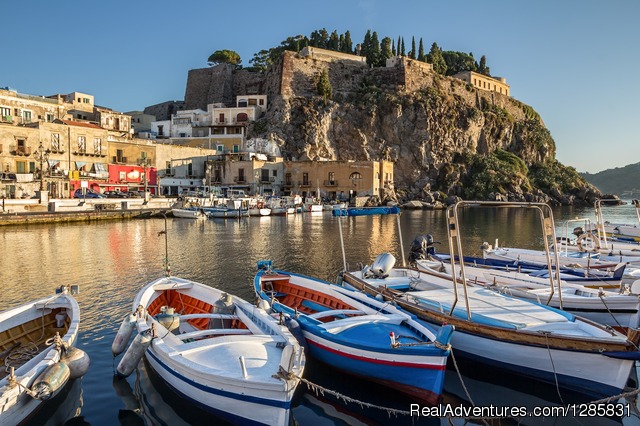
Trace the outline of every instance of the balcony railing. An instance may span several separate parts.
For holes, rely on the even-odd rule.
[[[246,178],[243,176],[237,176],[235,177],[234,178],[234,182],[237,183],[246,183]]]
[[[324,186],[331,187],[333,187],[338,186],[338,182],[335,180],[325,180],[324,182]]]
[[[14,145],[10,145],[10,152],[12,155],[27,156],[31,155],[31,147],[27,147]]]

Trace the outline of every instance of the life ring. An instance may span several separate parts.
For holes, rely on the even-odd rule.
[[[598,252],[601,247],[599,238],[598,238],[591,233],[586,234],[581,234],[577,239],[576,243],[580,252]]]

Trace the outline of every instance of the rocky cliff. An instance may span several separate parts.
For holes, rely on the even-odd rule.
[[[458,197],[466,199],[481,199],[549,202],[553,204],[591,204],[600,193],[580,177],[574,169],[565,167],[555,160],[555,143],[540,117],[531,107],[505,95],[477,89],[461,80],[436,74],[423,63],[404,58],[392,67],[369,68],[361,63],[304,58],[287,51],[277,64],[264,74],[240,70],[230,71],[226,65],[190,72],[185,101],[187,107],[206,107],[206,103],[229,101],[230,94],[268,93],[270,104],[265,115],[251,126],[249,137],[265,137],[277,141],[287,158],[306,160],[368,160],[389,159],[394,161],[396,194],[400,200]],[[329,78],[331,94],[319,95],[318,81],[325,70]]]

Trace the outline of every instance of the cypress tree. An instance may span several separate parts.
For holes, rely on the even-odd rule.
[[[380,62],[381,58],[381,47],[378,38],[377,32],[374,31],[371,37],[370,44],[369,53],[367,56],[367,64],[374,66],[378,66]]]
[[[397,45],[397,55],[400,56],[401,56],[401,40],[400,36],[398,36]]]
[[[386,60],[392,57],[393,56],[392,47],[391,49],[392,40],[388,37],[384,37],[381,42],[381,54],[378,66],[385,66],[386,64]]]
[[[395,41],[392,40],[392,55],[395,56],[396,56],[396,52]]]
[[[415,59],[416,57],[416,49],[415,38],[416,37],[412,36],[412,42],[411,51],[409,52],[409,56],[411,59]]]
[[[419,41],[419,46],[417,59],[420,61],[426,61],[424,50],[423,41],[421,37]]]
[[[401,48],[401,56],[406,56],[405,51],[404,37],[403,39],[402,37]]]

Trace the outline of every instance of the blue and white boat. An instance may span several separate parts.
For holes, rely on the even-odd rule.
[[[378,207],[349,207],[345,209],[332,209],[332,216],[358,216],[375,215],[398,214],[401,212],[398,206],[380,206]]]
[[[293,273],[272,269],[271,261],[260,261],[258,265],[259,270],[254,279],[255,290],[262,299],[270,302],[273,311],[284,314],[297,324],[312,357],[341,370],[388,386],[431,404],[437,403],[442,390],[447,359],[450,352],[449,342],[454,329],[450,326],[443,326],[437,335],[413,316],[390,304],[381,302],[362,293],[357,292],[317,279]]]
[[[168,276],[155,280],[141,289],[134,300],[132,314],[123,322],[112,347],[115,356],[122,352],[133,328],[139,332],[120,361],[116,370],[118,376],[125,377],[132,373],[143,354],[151,366],[166,383],[182,397],[203,409],[237,424],[289,425],[291,413],[291,401],[304,369],[305,361],[304,351],[287,328],[261,308],[209,286],[188,280]]]
[[[343,284],[393,303],[437,328],[444,324],[455,325],[456,331],[450,341],[456,356],[485,364],[597,399],[620,394],[625,387],[636,360],[640,360],[640,335],[634,329],[626,336],[608,327],[543,304],[521,299],[486,288],[472,285],[472,280],[466,275],[464,262],[459,265],[451,264],[451,276],[440,276],[411,268],[395,267],[395,259],[388,252],[377,258],[373,264],[357,271],[342,273]],[[555,240],[552,212],[546,204],[532,203],[466,202],[462,201],[447,210],[449,225],[448,230],[450,253],[462,258],[458,209],[462,207],[480,207],[484,205],[509,208],[527,208],[534,209],[545,215],[545,248],[548,249],[549,239]]]

